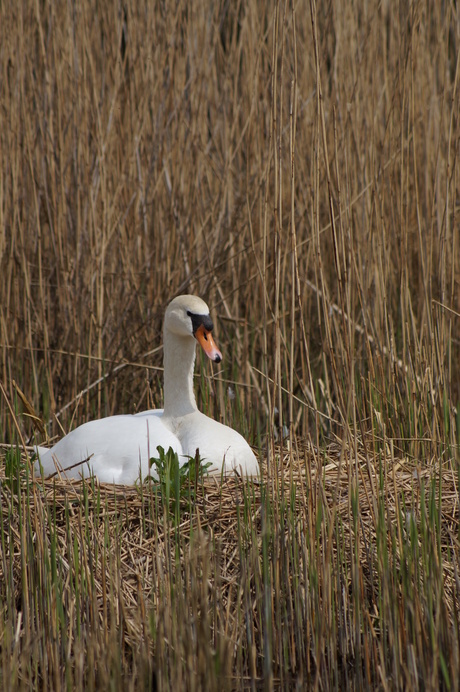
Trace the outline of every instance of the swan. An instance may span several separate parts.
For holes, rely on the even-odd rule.
[[[211,464],[207,472],[228,474],[236,470],[247,476],[259,476],[259,464],[246,440],[236,431],[206,416],[197,409],[193,386],[193,378],[197,341],[211,361],[220,363],[223,358],[212,337],[213,324],[206,303],[195,295],[182,295],[172,300],[166,309],[163,328],[164,362],[164,408],[147,411],[133,415],[117,415],[85,423],[69,433],[50,449],[39,446],[35,448],[38,458],[35,464],[35,473],[50,476],[58,471],[66,478],[76,478],[94,476],[101,482],[130,485],[149,475],[156,477],[155,467],[150,467],[149,458],[157,456],[157,446],[162,446],[166,451],[170,447],[177,453],[181,464],[185,463],[189,456],[195,456],[197,448],[203,462]]]

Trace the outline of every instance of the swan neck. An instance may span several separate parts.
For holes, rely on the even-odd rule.
[[[164,333],[164,416],[176,418],[194,412],[197,408],[193,387],[193,377],[196,352],[196,343],[194,338],[177,336],[165,328]]]

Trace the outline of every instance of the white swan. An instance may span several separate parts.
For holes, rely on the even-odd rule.
[[[244,475],[255,476],[259,474],[259,466],[255,456],[245,439],[236,431],[198,412],[193,389],[193,377],[197,340],[210,359],[218,364],[223,358],[212,337],[213,326],[206,303],[194,295],[184,295],[174,299],[167,308],[164,321],[164,409],[152,410],[135,415],[117,415],[86,423],[72,431],[50,449],[36,447],[39,460],[35,465],[35,474],[40,474],[42,469],[45,477],[60,471],[63,476],[70,478],[93,475],[103,482],[122,484],[134,484],[140,477],[155,476],[155,468],[150,468],[149,459],[157,455],[157,446],[161,445],[166,450],[171,446],[183,463],[198,450],[202,461],[211,463],[210,472],[229,473],[235,469]]]

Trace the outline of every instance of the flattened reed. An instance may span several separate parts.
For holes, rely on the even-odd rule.
[[[278,686],[329,684],[401,687],[448,683],[459,671],[457,639],[459,592],[458,571],[458,474],[450,464],[425,466],[391,455],[370,459],[362,443],[354,451],[333,443],[320,453],[308,444],[295,456],[277,449],[276,491],[271,480],[247,484],[240,479],[208,479],[191,490],[193,498],[182,497],[179,523],[154,484],[130,488],[56,479],[30,484],[3,478],[1,494],[3,559],[0,568],[2,591],[2,679],[17,679],[17,689],[38,685],[85,687],[116,685],[197,689],[245,687],[245,680]]]

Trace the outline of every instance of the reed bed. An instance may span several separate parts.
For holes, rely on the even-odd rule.
[[[2,442],[0,574],[0,684],[7,689],[381,689],[457,689],[459,676],[460,207],[459,128],[460,13],[456,3],[414,1],[193,3],[107,2],[52,3],[25,0],[2,7],[0,27],[0,438]],[[32,478],[31,444],[47,444],[87,419],[162,406],[161,324],[166,303],[177,293],[198,293],[209,303],[224,360],[220,370],[198,361],[196,387],[200,409],[242,432],[258,452],[262,471],[259,482],[206,478],[171,498],[156,484],[127,488]]]
[[[180,515],[176,514],[153,483],[131,488],[57,479],[32,483],[20,468],[2,480],[1,505],[2,550],[2,676],[20,690],[38,686],[95,689],[108,686],[153,689],[227,689],[264,686],[301,688],[321,685],[376,688],[454,686],[459,667],[458,648],[458,471],[450,466],[425,468],[391,456],[368,459],[362,443],[355,454],[332,445],[320,453],[306,445],[296,456],[276,450],[280,472],[275,492],[268,482],[246,483],[237,478],[209,478],[180,499]]]

